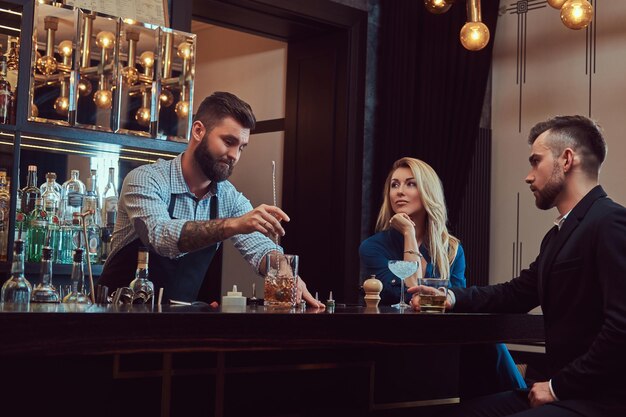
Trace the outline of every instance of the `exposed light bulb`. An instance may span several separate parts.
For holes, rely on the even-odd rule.
[[[181,119],[188,117],[189,111],[189,102],[187,101],[181,100],[176,104],[175,108],[175,112],[180,120]]]
[[[39,113],[39,111],[37,105],[33,102],[31,102],[31,116],[34,117],[38,117]]]
[[[89,79],[85,78],[81,78],[79,81],[77,86],[78,88],[79,95],[83,97],[90,95],[92,91],[92,85]]]
[[[562,5],[560,16],[562,21],[565,26],[571,29],[578,30],[587,27],[593,18],[593,6],[586,0],[568,0]]]
[[[460,41],[465,48],[471,51],[477,51],[483,49],[488,44],[490,37],[489,29],[483,22],[467,22],[462,28],[460,32]]]
[[[150,109],[145,107],[140,107],[137,111],[135,115],[135,118],[138,124],[142,126],[147,127],[150,123]]]
[[[188,59],[191,57],[192,49],[192,45],[185,41],[181,43],[180,43],[177,48],[177,56],[183,59]]]
[[[552,7],[556,9],[561,9],[561,8],[566,1],[567,0],[547,0],[547,3]]]
[[[159,98],[160,102],[163,107],[168,107],[172,105],[174,100],[174,97],[172,93],[167,89],[163,88],[160,93]]]
[[[37,59],[36,66],[40,73],[44,75],[50,75],[54,73],[57,69],[58,64],[56,60],[52,57],[48,56],[44,56]]]
[[[123,83],[128,86],[131,86],[136,83],[139,77],[139,75],[137,69],[133,67],[124,67],[121,71],[122,79]]]
[[[60,55],[64,56],[65,57],[71,57],[73,50],[73,46],[72,41],[68,40],[67,40],[60,42],[58,46]]]
[[[101,31],[97,34],[96,39],[96,45],[101,48],[106,49],[112,49],[115,43],[115,36],[113,33],[106,31]]]
[[[454,0],[424,0],[424,4],[426,9],[430,12],[434,14],[442,14],[448,11],[453,4]]]
[[[124,23],[132,25],[136,23],[136,20],[135,20],[131,18],[124,18],[123,21]]]
[[[144,68],[152,68],[154,65],[154,53],[150,51],[144,51],[140,56],[139,58],[141,63]]]
[[[69,108],[69,99],[66,97],[58,97],[55,101],[53,106],[56,113],[62,116],[67,116]]]
[[[98,90],[94,95],[93,99],[95,103],[98,108],[106,110],[111,108],[112,102],[112,94],[111,90],[106,89],[104,90]]]

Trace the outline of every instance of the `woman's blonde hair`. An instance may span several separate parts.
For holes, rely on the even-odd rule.
[[[426,213],[426,227],[424,243],[427,247],[433,264],[439,273],[441,278],[450,279],[450,267],[456,256],[459,240],[450,234],[447,229],[447,213],[442,184],[438,176],[431,166],[424,162],[414,158],[405,157],[396,161],[392,167],[385,183],[383,195],[384,200],[379,213],[376,225],[377,232],[386,230],[390,228],[390,219],[394,214],[389,196],[393,173],[399,168],[405,167],[410,169],[416,182],[420,197]]]

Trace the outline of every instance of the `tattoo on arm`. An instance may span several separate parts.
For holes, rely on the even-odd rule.
[[[225,231],[225,219],[215,219],[217,220],[201,221],[189,221],[184,224],[178,243],[178,249],[182,252],[190,252],[207,247],[217,242],[220,242],[227,238]]]

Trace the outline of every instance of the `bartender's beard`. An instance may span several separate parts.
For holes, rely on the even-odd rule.
[[[555,162],[551,176],[547,183],[546,183],[541,191],[537,190],[536,201],[536,205],[539,209],[544,210],[550,209],[556,205],[556,201],[559,195],[561,194],[565,187],[565,181],[563,171],[557,163]]]
[[[199,146],[195,149],[193,154],[194,158],[202,170],[205,176],[212,182],[220,182],[229,178],[232,173],[234,166],[232,162],[227,159],[223,160],[217,159],[210,153],[208,143],[208,134],[206,134]]]

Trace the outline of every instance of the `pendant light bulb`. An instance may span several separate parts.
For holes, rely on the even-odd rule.
[[[174,96],[168,89],[164,88],[161,91],[159,98],[160,102],[163,107],[168,107],[172,105],[174,101]]]
[[[547,0],[547,3],[552,7],[558,10],[560,10],[563,5],[566,1],[567,0]]]
[[[69,105],[69,99],[66,97],[58,97],[55,101],[53,106],[56,113],[61,116],[66,116],[68,115]]]
[[[586,0],[568,0],[562,5],[560,16],[562,21],[565,26],[571,29],[578,30],[587,27],[592,20],[593,16],[593,6]]]
[[[110,109],[112,105],[112,94],[111,90],[106,89],[104,90],[98,90],[94,95],[93,99],[97,107],[104,110]]]
[[[187,101],[181,100],[176,104],[175,108],[175,112],[179,119],[183,119],[187,117],[188,117],[189,111],[189,102]]]
[[[424,5],[427,10],[431,13],[436,14],[442,14],[448,11],[451,7],[454,1],[455,0],[424,0]]]
[[[467,50],[474,51],[478,51],[484,48],[488,44],[490,37],[489,29],[483,22],[467,22],[462,28],[460,32],[460,40],[462,44]]]
[[[90,95],[92,91],[92,85],[89,79],[85,78],[80,78],[80,79],[77,86],[78,86],[78,92],[81,97],[84,97]]]
[[[140,107],[137,111],[135,115],[135,118],[138,124],[144,127],[145,127],[149,126],[150,122],[150,109],[145,107]]]

